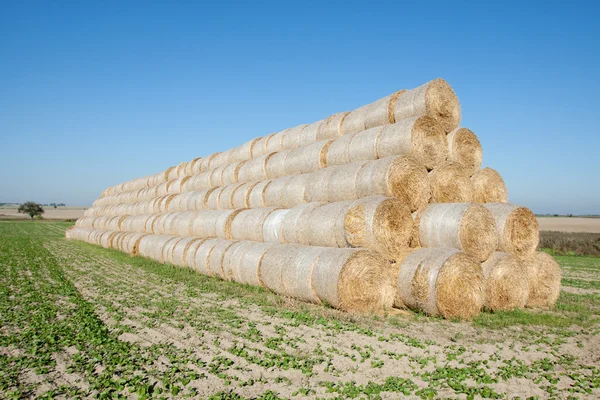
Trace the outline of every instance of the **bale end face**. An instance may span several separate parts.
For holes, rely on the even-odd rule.
[[[561,275],[561,271],[560,267],[553,257],[548,254],[542,252],[538,252],[523,263],[529,282],[529,297],[526,306],[530,308],[549,309],[554,308],[560,295]]]
[[[426,168],[410,157],[398,157],[389,168],[387,178],[389,195],[400,199],[408,205],[411,211],[414,211],[425,206],[430,201],[431,191]]]
[[[493,256],[481,265],[484,273],[486,298],[485,303],[486,308],[493,311],[506,311],[525,307],[527,301],[529,296],[529,283],[524,268],[517,258],[507,253],[497,252]]]
[[[449,133],[447,137],[450,161],[452,161],[462,165],[469,171],[469,174],[475,174],[481,166],[483,157],[483,153],[481,144],[474,132],[466,128],[458,128]]]
[[[432,197],[430,202],[437,203],[467,203],[472,201],[473,195],[473,185],[467,172],[464,167],[456,163],[449,162],[435,169],[429,173]]]
[[[463,249],[477,260],[481,262],[487,260],[490,256],[498,247],[498,240],[495,221],[493,217],[489,211],[483,207],[478,205],[472,205],[466,210],[461,222],[460,237],[460,241]]]
[[[426,94],[426,104],[427,114],[437,120],[442,126],[446,132],[450,132],[459,126],[461,115],[461,109],[459,100],[451,86],[444,79],[438,78],[428,83]]]
[[[495,170],[491,168],[484,168],[474,174],[471,179],[473,187],[473,200],[478,203],[506,203],[508,200],[508,195],[505,183],[500,174]]]

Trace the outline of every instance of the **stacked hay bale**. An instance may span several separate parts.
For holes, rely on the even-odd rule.
[[[188,161],[156,174],[109,187],[67,234],[67,238],[81,240],[192,269],[204,275],[263,287],[274,292],[317,304],[326,303],[349,312],[386,313],[392,306],[405,307],[448,318],[472,318],[483,309],[502,310],[524,307],[553,307],[559,294],[560,270],[550,257],[536,252],[539,230],[534,216],[528,209],[507,203],[507,191],[501,176],[491,168],[482,168],[482,148],[474,132],[459,125],[461,112],[457,98],[449,84],[439,78],[412,90],[402,90],[349,112],[337,113],[314,123],[301,125],[249,141],[233,149]]]

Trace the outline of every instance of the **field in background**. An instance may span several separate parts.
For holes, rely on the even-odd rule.
[[[354,316],[276,296],[261,289],[205,277],[188,270],[65,239],[64,232],[69,222],[0,222],[0,398],[102,396],[233,399],[332,398],[468,397],[505,398],[534,396],[564,398],[598,398],[600,394],[600,320],[600,257],[556,257],[563,268],[563,289],[556,311],[521,311],[481,315],[472,322],[452,322],[404,311],[383,318]]]
[[[541,232],[542,231],[578,232],[600,233],[600,218],[567,217],[542,217],[538,216],[537,218]]]
[[[52,206],[43,207],[45,212],[43,215],[43,219],[61,220],[77,219],[83,217],[85,211],[90,207],[57,207],[55,210]],[[0,219],[30,219],[29,215],[17,213],[18,206],[2,206],[0,209]]]

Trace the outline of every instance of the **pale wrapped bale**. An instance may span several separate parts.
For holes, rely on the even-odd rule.
[[[264,241],[263,230],[263,225],[266,219],[276,208],[261,208],[257,209],[240,210],[232,220],[230,229],[228,230],[229,236],[225,236],[226,239],[241,240],[247,240],[263,242]]]
[[[194,212],[178,212],[174,214],[175,216],[171,223],[170,228],[170,234],[177,236],[184,237],[191,236],[191,226],[193,221],[197,214]]]
[[[446,132],[450,132],[459,126],[461,115],[460,103],[453,90],[447,82],[438,78],[414,89],[403,92],[397,99],[394,105],[394,118],[396,122],[416,116],[427,115],[435,119],[443,127]]]
[[[153,228],[155,233],[161,235],[172,235],[172,225],[174,220],[178,213],[166,213],[161,215],[160,215],[158,219],[154,222]]]
[[[233,197],[235,193],[243,184],[232,184],[222,188],[221,192],[218,199],[218,209],[230,209],[237,208],[233,206]],[[244,208],[246,207],[241,207]]]
[[[430,199],[431,193],[427,172],[425,167],[410,157],[399,157],[393,156],[377,160],[369,161],[363,165],[356,176],[355,190],[357,198],[379,195],[398,198],[408,205],[412,212],[426,205]]]
[[[209,266],[209,261],[210,255],[215,246],[224,240],[214,238],[203,241],[198,247],[191,264],[189,265],[191,269],[203,275],[212,276],[212,272]]]
[[[183,176],[185,177],[178,178],[172,181],[167,190],[169,194],[177,194],[181,193],[185,190],[183,189],[185,184],[190,178],[189,176]]]
[[[536,218],[532,211],[527,208],[508,203],[487,203],[482,205],[489,210],[494,218],[496,226],[498,239],[498,250],[513,254],[520,258],[528,258],[534,254],[539,242],[539,226]]]
[[[189,247],[185,253],[184,257],[185,263],[184,261],[184,266],[186,266],[191,269],[193,269],[194,264],[195,266],[195,261],[196,253],[198,249],[206,240],[207,239],[194,238],[195,240],[190,243]]]
[[[161,235],[148,235],[141,238],[137,247],[137,253],[142,256],[148,258],[153,259],[160,262],[163,262],[162,257],[162,250],[166,243],[173,239],[173,236]]]
[[[218,236],[217,231],[222,231],[226,228],[222,228],[223,222],[222,218],[229,218],[234,212],[234,210],[202,210],[194,213],[196,215],[192,217],[190,232],[190,235],[201,238],[213,238]],[[222,225],[218,230],[217,226],[218,224]]]
[[[300,175],[292,176],[286,182],[283,188],[281,199],[281,205],[286,208],[291,208],[297,205],[306,203],[306,192],[308,187],[314,183],[311,180],[311,174],[302,174]]]
[[[294,259],[294,263],[285,266],[282,270],[281,274],[283,287],[287,295],[300,300],[317,304],[322,303],[312,285],[312,275],[314,267],[319,257],[325,248],[317,247],[305,247],[299,255]]]
[[[167,206],[167,212],[174,212],[185,211],[184,206],[185,208],[185,202],[184,200],[184,205],[182,207],[182,199],[185,200],[184,194],[176,194],[171,200]]]
[[[266,161],[265,170],[266,168],[266,175],[268,179],[274,179],[285,175],[285,162],[286,158],[291,152],[291,150],[282,150],[282,151],[271,154],[269,158]]]
[[[241,257],[241,262],[237,264],[234,270],[234,276],[239,276],[239,280],[235,279],[240,283],[265,287],[260,278],[260,269],[263,258],[266,252],[276,244],[271,243],[248,242],[254,244],[247,249]]]
[[[472,201],[474,192],[472,183],[467,170],[459,164],[449,162],[436,168],[429,173],[429,178],[431,190],[431,203],[467,203]]]
[[[253,151],[254,148],[259,141],[260,138],[255,138],[249,141],[248,141],[242,145],[235,148],[230,152],[228,162],[233,163],[252,159]]]
[[[244,182],[266,180],[267,178],[267,172],[266,168],[268,159],[275,153],[264,155],[249,161],[242,165],[239,171],[238,176],[238,182]]]
[[[292,177],[288,176],[272,180],[270,184],[265,188],[264,195],[264,203],[266,207],[281,207],[283,202],[283,191],[286,184],[290,181]]]
[[[455,129],[447,135],[448,148],[448,159],[465,167],[471,175],[477,172],[481,166],[483,157],[481,144],[476,135],[470,130],[466,128],[458,128]]]
[[[414,310],[421,310],[430,315],[440,315],[447,319],[454,318],[469,319],[475,317],[483,307],[485,299],[482,268],[480,264],[467,254],[451,248],[422,248],[412,252],[399,262],[398,287],[398,294],[403,304]]]
[[[525,307],[529,294],[529,285],[527,276],[523,267],[517,258],[507,253],[501,252],[495,252],[489,259],[482,264],[482,268],[484,277],[485,296],[485,307],[494,311],[505,311]]]
[[[168,262],[174,265],[182,266],[186,266],[186,259],[187,253],[191,245],[195,242],[202,241],[202,239],[195,238],[191,237],[185,237],[176,243],[172,250],[169,254]]]
[[[253,246],[254,242],[244,241],[236,241],[238,242],[233,242],[231,246],[226,250],[223,256],[222,265],[225,280],[232,281],[240,282],[241,278],[239,274],[239,267],[241,264],[243,255],[249,248]]]
[[[322,120],[309,124],[305,126],[300,135],[299,140],[296,147],[300,147],[307,146],[314,143],[318,141],[317,137],[318,139],[321,123],[322,125],[323,120]]]
[[[555,307],[557,301],[560,295],[561,275],[561,270],[559,265],[549,254],[542,252],[536,252],[523,262],[525,271],[529,284],[529,294],[526,306],[532,308],[550,309]]]
[[[395,103],[398,98],[406,90],[401,90],[371,103],[351,111],[344,119],[341,128],[344,134],[359,132],[372,128],[395,123],[396,122],[393,111]]]
[[[178,195],[173,194],[172,195],[168,195],[164,196],[158,204],[158,212],[163,213],[169,212],[168,211],[169,206],[170,202]]]
[[[348,158],[350,163],[359,161],[372,160],[378,159],[377,146],[383,127],[377,127],[353,134],[347,148]]]
[[[210,171],[205,171],[191,177],[186,182],[184,189],[186,191],[197,191],[213,187],[211,180],[211,174],[215,171],[209,170]]]
[[[185,239],[183,238],[177,237],[173,237],[172,239],[167,242],[164,246],[162,250],[161,255],[162,262],[165,262],[170,263],[173,258],[173,253],[175,248],[177,244],[183,240]]]
[[[225,166],[221,175],[221,185],[228,185],[236,183],[239,181],[239,173],[244,164],[248,161],[239,161],[232,164]]]
[[[218,238],[232,238],[232,225],[234,220],[239,213],[246,211],[245,209],[239,209],[235,210],[221,210],[221,216],[217,218],[216,223],[216,229],[215,233]]]
[[[139,243],[143,237],[147,236],[147,234],[141,233],[131,233],[127,232],[126,235],[121,242],[120,245],[121,250],[129,254],[134,255],[139,254]]]
[[[274,134],[273,132],[272,134],[262,137],[259,138],[252,149],[252,157],[250,158],[254,159],[269,154],[267,150],[267,143]]]
[[[226,166],[229,162],[229,156],[231,152],[231,149],[230,149],[220,153],[215,153],[215,157],[210,160],[210,164],[209,168],[210,170],[214,170],[220,167]]]
[[[246,182],[237,187],[232,196],[231,201],[232,205],[231,208],[234,209],[245,208],[249,208],[249,200],[250,194],[255,186],[260,182]]]
[[[92,228],[93,226],[93,222],[95,218],[86,216],[80,218],[76,221],[75,226],[79,228]]]
[[[220,209],[219,205],[220,203],[220,198],[225,188],[224,186],[219,186],[221,187],[218,187],[208,195],[206,205],[207,203],[207,208],[212,209]]]
[[[248,198],[248,202],[249,208],[259,208],[266,207],[265,198],[265,192],[266,188],[270,185],[271,181],[261,181],[253,187]]]
[[[168,194],[168,188],[172,181],[168,181],[157,186],[157,196],[164,196]]]
[[[341,129],[343,121],[347,116],[350,112],[341,112],[332,115],[325,119],[320,125],[319,130],[317,134],[317,141],[328,139],[335,139],[342,136],[342,131]]]
[[[285,217],[291,210],[285,209],[276,209],[269,213],[269,215],[265,219],[262,226],[263,240],[265,242],[284,243],[283,238],[283,234],[282,230],[283,226],[283,221]]]
[[[327,203],[314,202],[297,206],[293,208],[284,216],[284,220],[282,223],[282,231],[281,229],[283,243],[308,243],[308,238],[302,236],[302,232],[300,226],[308,217],[314,209]]]
[[[309,198],[318,201],[336,202],[340,201],[356,199],[360,197],[357,186],[359,174],[367,163],[366,161],[362,161],[335,168],[327,173],[328,177],[325,187],[318,187],[310,188],[308,192]],[[318,197],[314,191],[326,191],[325,197]]]
[[[165,171],[165,177],[166,181],[169,181],[177,178],[177,171],[176,166],[172,166]]]
[[[301,142],[302,131],[309,125],[303,124],[293,128],[289,128],[282,131],[283,138],[282,139],[282,143],[283,149],[287,149],[292,150],[297,148],[301,146],[300,142]]]
[[[326,159],[327,151],[331,143],[331,140],[326,140],[302,147],[296,149],[290,152],[285,159],[284,164],[284,175],[294,175],[313,172],[318,170],[327,166]]]
[[[284,131],[273,134],[266,143],[266,147],[267,153],[279,152],[283,150],[284,150],[283,144],[284,132]]]
[[[471,180],[473,187],[473,201],[480,203],[506,203],[508,200],[508,196],[506,186],[504,181],[498,172],[491,168],[484,168],[475,173],[471,178]]]
[[[151,234],[154,233],[154,225],[156,221],[161,215],[162,214],[153,214],[148,216],[144,216],[145,218],[144,223],[142,228],[143,230],[142,232]],[[126,230],[128,229],[123,229]]]
[[[470,255],[479,262],[487,260],[498,247],[498,239],[494,217],[488,210],[480,205],[467,203],[440,203],[430,205],[421,213],[417,217],[415,222],[418,227],[418,239],[420,246],[432,248],[443,247],[459,249]]]
[[[345,135],[333,141],[328,148],[326,156],[326,162],[327,166],[342,165],[350,163],[349,145],[352,140],[358,133],[357,131],[356,133],[350,134]]]
[[[282,245],[276,245],[267,250],[262,259],[259,272],[260,280],[263,286],[276,293],[284,295],[286,294],[282,279],[282,270],[295,262],[294,261],[302,252],[305,248],[305,246],[290,244],[284,244]]]
[[[213,169],[210,175],[210,187],[218,187],[223,185],[223,174],[225,170],[230,165],[226,164]]]
[[[189,162],[183,162],[179,164],[178,164],[176,168],[176,174],[177,178],[181,178],[186,176],[186,170],[188,163]]]
[[[213,248],[209,256],[208,263],[208,267],[212,276],[218,277],[222,279],[227,279],[223,268],[223,259],[226,252],[235,242],[228,240],[223,240],[221,239]]]
[[[188,176],[191,176],[195,174],[194,169],[195,171],[195,165],[200,162],[201,162],[202,157],[197,157],[199,158],[196,158],[187,163],[184,173]]]
[[[334,307],[345,311],[361,313],[375,313],[380,314],[385,312],[392,307],[394,299],[394,287],[391,277],[390,264],[382,257],[376,253],[360,249],[325,249],[319,257],[313,268],[312,277],[312,284],[315,291],[320,300],[329,304]]]
[[[211,155],[210,156],[201,158],[198,162],[194,163],[193,168],[193,175],[197,175],[204,172],[208,171],[211,169],[210,165],[211,161],[220,153],[215,153]]]
[[[196,211],[206,209],[208,208],[208,199],[210,195],[213,191],[217,190],[217,188],[212,188],[210,189],[206,189],[198,191],[189,192],[184,194],[187,199],[187,204],[186,209],[192,211]]]
[[[297,228],[300,232],[296,235],[301,241],[297,243],[314,246],[329,247],[347,247],[345,236],[344,223],[345,214],[349,209],[352,202],[342,202],[326,204],[319,207],[313,208],[306,218],[300,220]]]

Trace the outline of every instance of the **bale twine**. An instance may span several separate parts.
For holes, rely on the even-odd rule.
[[[476,135],[470,130],[466,128],[456,128],[447,135],[448,149],[448,159],[465,167],[471,175],[475,174],[479,169],[481,167],[483,154],[480,142]]]
[[[281,205],[286,208],[291,208],[297,205],[305,203],[306,193],[307,187],[312,184],[311,178],[311,174],[302,174],[290,177],[284,185],[281,197]]]
[[[260,182],[246,182],[236,187],[236,189],[233,193],[231,199],[231,209],[245,208],[249,208],[249,200],[250,194],[254,187]]]
[[[162,250],[167,242],[173,239],[173,236],[159,235],[146,235],[141,238],[137,246],[137,254],[138,254],[144,257],[156,260],[162,263]]]
[[[279,152],[283,150],[284,150],[283,143],[284,131],[276,133],[275,133],[271,135],[266,143],[266,149],[267,153]]]
[[[482,205],[490,211],[495,220],[498,239],[498,250],[510,253],[515,255],[519,258],[526,258],[533,255],[539,243],[539,226],[536,218],[532,211],[527,208],[507,203],[489,203]]]
[[[283,226],[283,221],[285,217],[291,210],[285,209],[273,209],[264,220],[262,227],[262,241],[267,242],[284,243],[283,238],[283,234],[282,230]]]
[[[218,187],[208,195],[206,205],[207,203],[207,208],[214,209],[219,209],[220,199],[221,196],[225,188],[224,186],[219,186],[221,187]]]
[[[270,181],[271,183],[265,188],[264,195],[264,203],[266,207],[281,207],[283,203],[283,192],[286,185],[292,178],[289,176],[284,176]]]
[[[394,286],[391,279],[390,264],[382,257],[376,253],[361,249],[324,249],[313,266],[312,275],[312,287],[321,301],[329,304],[334,307],[345,311],[361,313],[382,313],[391,308],[394,300]]]
[[[410,210],[414,211],[425,206],[429,201],[431,194],[427,172],[426,168],[411,157],[393,156],[366,162],[358,172],[355,182],[357,198],[379,195],[398,198],[409,206]]]
[[[227,279],[223,268],[223,262],[224,256],[227,250],[236,242],[228,240],[222,240],[221,238],[213,248],[209,256],[208,263],[208,267],[212,276],[218,277],[222,279]]]
[[[485,297],[485,307],[493,311],[502,311],[525,307],[529,294],[529,283],[523,267],[517,258],[507,253],[501,252],[495,252],[489,259],[482,264],[482,268],[484,277]]]
[[[253,244],[240,256],[240,262],[234,264],[234,275],[240,279],[235,279],[240,283],[265,287],[262,282],[260,276],[261,263],[265,254],[274,246],[277,246],[273,243],[247,242]]]
[[[272,153],[251,160],[243,164],[240,169],[238,175],[238,181],[241,182],[258,181],[267,179],[267,173],[266,171],[267,161],[272,155],[277,153]]]
[[[281,224],[281,234],[283,243],[308,243],[308,238],[301,236],[304,232],[300,229],[302,224],[306,221],[313,210],[325,204],[323,203],[314,202],[297,206],[289,210],[289,212],[285,214],[284,218]]]
[[[232,184],[222,188],[222,190],[218,200],[217,209],[230,209],[237,208],[233,206],[233,199],[234,193],[244,184]],[[244,206],[240,208],[245,208]]]
[[[195,259],[196,253],[199,247],[204,243],[206,239],[195,238],[195,240],[190,243],[188,248],[183,252],[185,252],[184,257],[184,263],[183,265],[191,269],[195,263]]]
[[[326,162],[327,166],[342,165],[350,163],[349,147],[350,143],[354,137],[359,133],[348,134],[334,140],[331,143],[327,151],[326,158]]]
[[[215,246],[223,240],[214,238],[203,241],[198,247],[194,255],[194,258],[189,266],[193,270],[203,275],[212,276],[212,271],[210,270],[210,266],[209,262],[210,254]]]
[[[399,199],[381,196],[372,196],[353,201],[344,217],[344,228],[346,241],[349,246],[366,248],[378,252],[390,260],[396,259],[407,250],[413,230],[414,223],[408,206]]]
[[[342,136],[342,132],[341,128],[343,120],[344,120],[350,112],[341,112],[332,115],[322,121],[319,130],[317,134],[317,141],[328,139],[335,139]]]
[[[453,162],[449,162],[436,168],[429,173],[429,178],[431,190],[431,203],[470,203],[473,199],[473,185],[466,169],[462,166]]]
[[[504,181],[498,172],[491,168],[484,168],[475,173],[471,178],[471,180],[473,187],[473,201],[480,203],[506,203],[508,200],[508,196],[506,186]]]
[[[467,203],[440,203],[430,205],[417,216],[415,221],[418,228],[418,244],[423,247],[433,248],[442,247],[459,249],[470,255],[476,260],[481,262],[487,260],[498,247],[498,240],[494,218],[486,208],[480,205]]]
[[[241,262],[244,252],[248,250],[252,246],[254,242],[244,241],[236,241],[238,242],[233,242],[231,246],[226,250],[223,256],[222,263],[222,267],[224,275],[224,279],[229,281],[233,281],[240,282],[240,277],[237,273],[239,270],[238,266]]]
[[[242,210],[233,217],[230,228],[226,234],[225,239],[258,241],[261,242],[265,241],[263,233],[263,225],[266,219],[276,208],[268,207],[270,208],[265,208]]]
[[[266,188],[270,185],[271,181],[261,181],[252,188],[248,197],[248,202],[249,208],[259,208],[266,207],[265,198],[265,194]]]
[[[266,136],[258,138],[253,148],[252,149],[252,157],[250,158],[254,159],[268,154],[267,147],[267,143],[274,134],[275,133],[273,133]]]
[[[546,253],[542,252],[537,252],[523,262],[529,285],[529,295],[526,306],[530,308],[538,308],[547,309],[554,308],[560,295],[561,275],[561,271],[560,267],[553,257]]]
[[[330,140],[326,140],[295,149],[290,152],[285,159],[284,164],[284,175],[294,175],[313,172],[318,170],[327,166],[326,159],[327,151],[332,141]]]
[[[297,148],[301,146],[300,142],[301,142],[302,131],[309,125],[303,124],[293,128],[289,128],[282,131],[283,138],[282,139],[282,143],[283,149],[287,149],[292,150]]]
[[[265,171],[266,169],[266,175],[268,179],[274,179],[285,175],[285,162],[286,158],[291,152],[291,150],[283,150],[269,155],[271,156],[266,160]]]
[[[455,318],[468,319],[477,315],[483,307],[485,299],[482,268],[480,264],[466,254],[456,249],[442,248],[422,248],[412,252],[399,262],[398,287],[398,294],[403,304],[414,310],[421,310],[431,315],[440,315],[446,318]]]
[[[282,272],[284,268],[289,268],[299,256],[307,247],[294,244],[283,244],[281,245],[276,245],[268,249],[265,253],[260,264],[259,274],[261,285],[276,293],[285,295],[286,293],[282,278]]]
[[[437,120],[446,132],[450,132],[459,126],[461,115],[460,103],[453,90],[447,82],[438,78],[414,89],[402,93],[397,99],[394,105],[394,120],[398,121],[416,116],[427,115]]]

